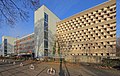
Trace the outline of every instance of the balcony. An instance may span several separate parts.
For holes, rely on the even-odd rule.
[[[110,16],[109,18],[108,16],[107,21],[110,20]]]
[[[103,11],[101,14],[102,15],[104,15]]]
[[[75,22],[77,20],[74,19],[71,21]]]
[[[66,22],[67,25],[69,22]]]
[[[96,21],[96,23],[99,23],[99,21]]]
[[[104,15],[104,18],[108,17],[106,16],[108,15]]]
[[[104,39],[104,36],[101,36],[101,39]]]
[[[89,13],[88,16],[91,16],[93,14]]]
[[[102,12],[102,10],[98,10],[98,13]]]
[[[111,16],[115,16],[117,14],[115,13],[111,14],[109,15]]]
[[[86,20],[90,19],[88,18],[87,16]]]
[[[104,8],[104,11],[107,11],[107,8]]]
[[[107,31],[111,31],[111,29],[109,28],[107,28]]]
[[[105,33],[104,31],[104,35],[107,35],[106,31]]]
[[[91,16],[91,18],[94,18],[94,16]]]
[[[110,36],[107,36],[107,38],[110,38]]]
[[[104,22],[106,20],[102,19],[101,22]]]
[[[96,12],[93,12],[93,14],[96,14]]]
[[[94,19],[93,17],[93,21],[96,21],[95,17]]]
[[[89,24],[86,24],[86,26],[89,26]]]
[[[80,19],[83,19],[83,17],[80,17]]]
[[[84,15],[84,17],[87,17],[87,15]]]
[[[96,14],[96,17],[100,16],[98,15],[100,14]]]
[[[108,10],[107,13],[108,13],[112,12]]]
[[[83,23],[85,19],[82,19]]]
[[[93,25],[95,23],[92,22],[89,24]]]
[[[101,25],[100,27],[99,25],[98,29],[102,29]]]
[[[110,32],[110,34],[116,34],[116,31],[112,31],[114,32]]]
[[[111,6],[110,9],[115,8],[117,6],[115,5],[113,6]]]
[[[109,25],[112,26],[112,27],[117,25],[115,24],[117,23]]]
[[[98,20],[102,19],[102,17],[98,17]]]

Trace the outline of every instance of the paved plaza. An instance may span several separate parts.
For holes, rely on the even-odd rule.
[[[56,62],[48,62],[32,61],[33,60],[25,61],[15,61],[15,65],[14,62],[14,60],[6,60],[4,63],[1,59],[0,61],[0,76],[108,76],[106,75],[111,76],[120,76],[119,71],[111,69],[111,70],[100,69],[86,65],[76,64],[69,63],[65,63],[61,62],[62,63]],[[47,72],[49,68],[53,68],[55,71],[55,75],[52,75]],[[34,67],[35,68],[31,68],[31,63]],[[21,66],[20,64],[22,63],[23,65]]]

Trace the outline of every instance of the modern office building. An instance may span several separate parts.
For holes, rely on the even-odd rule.
[[[99,5],[86,10],[72,16],[61,21],[57,23],[57,32],[59,43],[61,42],[61,45],[65,45],[61,47],[62,54],[65,56],[76,55],[76,56],[80,55],[85,56],[116,56],[116,0],[110,0],[106,2]]]
[[[3,52],[2,50],[2,56],[9,56],[14,53],[14,41],[16,38],[11,37],[7,36],[3,36],[2,39],[2,48]]]
[[[35,32],[34,30],[35,36],[35,57],[37,57],[50,56],[52,52],[53,48],[54,39],[56,32],[56,22],[60,21],[60,19],[47,8],[47,7],[43,5],[35,11],[34,16],[34,20]]]
[[[15,40],[14,42],[15,46],[14,44],[14,50],[17,55],[33,55],[34,56],[35,47],[34,49],[35,46],[34,41],[34,33],[27,35]]]

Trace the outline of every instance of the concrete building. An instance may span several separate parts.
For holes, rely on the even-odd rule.
[[[2,44],[0,44],[0,56],[2,56],[2,50],[3,52],[2,48]]]
[[[35,47],[34,40],[34,33],[27,35],[15,40],[14,43],[15,44],[14,47],[15,53],[19,55],[34,55],[35,48],[33,47]]]
[[[14,53],[14,41],[16,38],[11,37],[7,36],[3,36],[2,39],[2,48],[3,52],[2,50],[2,56],[8,56]]]
[[[35,11],[34,15],[34,19],[35,33],[34,31],[35,35],[35,57],[37,57],[50,56],[53,49],[54,38],[56,33],[56,22],[60,21],[60,19],[47,8],[47,7],[43,5]]]
[[[104,3],[94,7],[81,12],[63,20],[57,23],[57,32],[59,43],[60,43],[62,47],[60,48],[64,56],[72,56],[70,55],[79,56],[102,56],[100,57],[107,56],[116,56],[116,0],[111,0]]]

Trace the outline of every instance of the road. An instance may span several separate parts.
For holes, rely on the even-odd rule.
[[[66,63],[60,62],[62,63],[50,62],[43,62],[28,60],[30,61],[16,61],[16,64],[13,64],[14,61],[12,60],[6,60],[8,61],[6,62],[2,62],[0,59],[0,76],[51,76],[53,75],[49,75],[47,72],[47,70],[51,68],[51,66],[54,70],[55,69],[56,74],[53,76],[108,76],[106,75],[111,76],[120,76],[119,71],[120,73],[120,71],[115,70],[111,69],[113,70],[108,70],[100,69],[93,67],[85,65],[77,64]],[[34,65],[34,69],[31,69],[30,67],[32,63]],[[23,63],[23,66],[20,66],[20,63]],[[11,63],[8,62],[9,61],[11,61]]]

